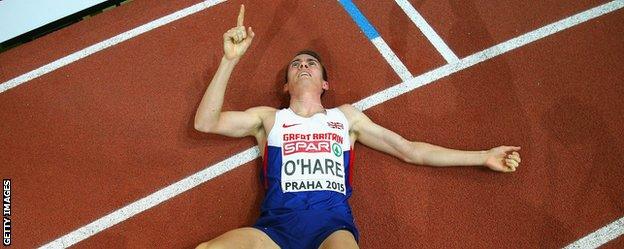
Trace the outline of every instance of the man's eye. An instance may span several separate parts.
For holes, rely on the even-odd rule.
[[[317,64],[313,61],[311,61],[310,60],[309,65],[315,65]]]
[[[292,65],[294,67],[298,67],[299,65],[299,63],[297,62],[293,62]]]

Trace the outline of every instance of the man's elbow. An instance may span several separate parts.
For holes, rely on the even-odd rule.
[[[208,130],[206,127],[199,123],[194,123],[194,129],[201,132],[209,132],[209,128]]]
[[[210,133],[212,132],[213,128],[211,128],[215,125],[211,125],[209,122],[201,121],[201,120],[196,118],[194,122],[194,129],[201,132]]]
[[[403,153],[402,154],[400,158],[405,162],[407,163],[419,165],[423,165],[424,161],[424,151],[425,151],[422,145],[417,142],[409,142],[409,145],[407,150]]]
[[[422,165],[423,160],[421,159],[416,155],[410,155],[406,156],[402,156],[401,159],[403,161],[410,164],[421,165]]]
[[[414,160],[407,156],[401,156],[400,159],[404,162],[412,164],[414,164]]]
[[[209,131],[203,124],[196,122],[194,124],[194,129],[201,132],[209,132]]]

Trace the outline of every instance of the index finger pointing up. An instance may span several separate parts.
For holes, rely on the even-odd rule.
[[[237,26],[243,26],[244,16],[245,9],[244,5],[241,5],[239,15],[238,14]]]

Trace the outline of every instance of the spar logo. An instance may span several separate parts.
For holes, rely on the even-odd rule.
[[[333,143],[335,144],[332,144],[332,149],[333,153],[336,157],[340,157],[342,154],[342,150],[341,146],[337,143]]]
[[[288,155],[296,153],[314,153],[331,152],[330,147],[330,141],[293,141],[284,143],[283,147],[284,155]]]

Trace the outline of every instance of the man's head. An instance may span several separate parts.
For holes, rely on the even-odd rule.
[[[329,89],[327,73],[321,61],[320,57],[316,52],[309,50],[304,50],[297,53],[293,59],[289,63],[286,68],[284,91],[291,91],[295,88],[313,90],[319,90],[321,95],[324,94],[325,90]]]

